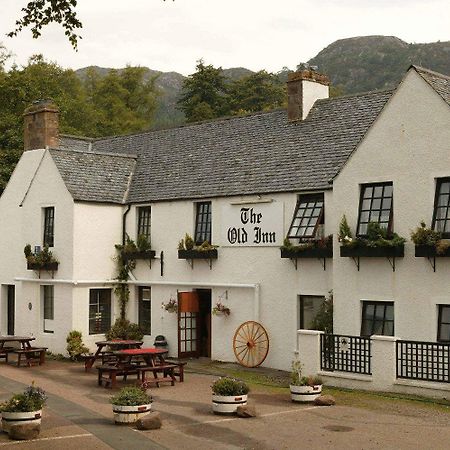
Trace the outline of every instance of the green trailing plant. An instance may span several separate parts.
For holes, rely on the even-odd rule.
[[[221,377],[213,383],[212,388],[213,394],[223,396],[231,396],[246,395],[250,390],[247,384],[243,381],[228,377]]]
[[[144,335],[141,329],[138,324],[130,322],[129,320],[122,318],[118,318],[113,325],[105,334],[106,339],[109,340],[121,339],[126,340],[134,340],[141,341]]]
[[[34,381],[33,384],[25,389],[23,393],[18,394],[14,394],[10,399],[5,402],[0,404],[0,412],[30,412],[37,411],[43,408],[46,403],[47,397],[45,391],[38,387],[34,386]]]
[[[152,396],[148,394],[144,389],[136,386],[128,386],[123,388],[115,395],[110,398],[110,403],[114,405],[121,406],[135,406],[146,405],[152,403]]]
[[[69,355],[72,360],[79,360],[80,356],[89,352],[89,350],[83,343],[82,337],[82,333],[73,329],[69,333],[66,339],[67,344],[66,349]]]
[[[178,304],[176,300],[172,297],[170,297],[169,301],[166,303],[162,302],[161,304],[161,308],[170,313],[176,313],[178,310]]]
[[[303,365],[299,359],[295,359],[291,365],[292,370],[291,371],[291,385],[298,386],[315,386],[323,384],[322,380],[318,375],[313,375],[303,376]]]
[[[24,254],[28,263],[32,264],[36,264],[41,267],[43,267],[47,264],[54,263],[58,263],[58,261],[51,251],[50,251],[48,246],[44,246],[42,250],[38,253],[32,252],[30,243],[24,247]]]
[[[185,235],[184,241],[184,245],[186,250],[193,250],[195,246],[195,243],[192,237],[187,233]]]
[[[333,333],[333,292],[334,291],[330,290],[325,300],[321,305],[317,313],[312,322],[312,329],[322,331],[328,334]]]
[[[338,239],[343,246],[350,247],[370,247],[374,248],[383,247],[398,247],[403,245],[407,240],[396,233],[388,233],[387,229],[383,227],[377,222],[369,222],[367,226],[367,234],[363,237],[352,237],[352,234],[347,222],[345,214],[340,222]]]

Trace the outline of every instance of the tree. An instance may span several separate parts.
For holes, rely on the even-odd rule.
[[[26,7],[22,8],[23,16],[15,22],[16,28],[8,34],[9,38],[15,36],[26,27],[30,26],[33,38],[38,38],[41,34],[42,28],[52,22],[60,24],[65,30],[65,34],[68,38],[73,48],[77,50],[78,39],[81,39],[81,36],[77,34],[76,30],[82,28],[82,24],[78,19],[75,9],[77,5],[77,0],[35,0],[28,3]]]
[[[231,83],[229,89],[229,101],[232,114],[238,114],[242,112],[254,112],[273,109],[283,106],[286,102],[286,93],[284,85],[278,80],[277,76],[264,70],[260,71],[244,77]]]
[[[228,105],[227,90],[224,76],[223,76],[221,67],[216,68],[211,65],[205,65],[201,58],[197,63],[196,68],[196,72],[190,75],[184,80],[180,99],[178,101],[179,108],[184,112],[188,122],[210,119],[223,116],[227,114],[229,110]]]

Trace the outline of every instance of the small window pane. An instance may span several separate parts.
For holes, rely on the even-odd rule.
[[[375,334],[394,336],[394,306],[392,302],[363,302],[363,308],[361,326],[361,335],[368,336]]]
[[[44,246],[53,247],[54,245],[54,207],[45,207],[44,210],[44,227],[43,244]]]
[[[373,187],[367,187],[365,190],[364,194],[364,198],[371,199],[373,196]]]
[[[314,238],[318,225],[323,223],[324,211],[324,207],[323,194],[308,195],[299,196],[291,226],[289,230],[288,237],[295,238]]]
[[[211,242],[212,215],[211,210],[211,202],[202,202],[196,204],[196,222],[195,241],[197,245],[201,244],[205,241]]]

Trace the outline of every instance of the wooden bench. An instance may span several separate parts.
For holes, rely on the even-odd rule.
[[[5,362],[8,363],[8,359],[9,353],[13,351],[15,349],[12,347],[3,347],[1,348],[0,349],[0,359],[5,359]]]
[[[124,381],[126,381],[128,375],[133,374],[137,374],[139,380],[139,373],[137,368],[133,366],[127,367],[111,365],[105,364],[106,365],[97,366],[96,368],[98,371],[98,385],[101,386],[105,383],[105,387],[109,387],[112,388],[116,387],[117,380],[117,376],[123,376]]]
[[[12,352],[18,355],[18,360],[17,364],[19,368],[21,366],[22,358],[25,357],[26,364],[31,368],[32,363],[36,363],[40,365],[45,364],[45,355],[48,348],[40,347],[41,348],[34,347],[24,349],[14,349]]]
[[[166,363],[175,365],[176,367],[174,370],[173,374],[179,378],[179,382],[184,382],[184,366],[188,363],[181,361],[173,360],[169,359],[171,360],[166,360]]]
[[[159,388],[159,384],[163,382],[170,382],[173,387],[176,380],[175,378],[174,371],[178,366],[174,364],[163,364],[165,365],[147,366],[143,367],[139,367],[136,369],[138,373],[138,378],[141,378],[143,384],[155,384]],[[146,379],[146,372],[153,372],[154,378]],[[164,375],[162,377],[158,377],[158,373],[162,373]]]

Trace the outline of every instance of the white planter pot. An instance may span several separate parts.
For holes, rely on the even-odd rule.
[[[295,402],[311,402],[321,395],[322,389],[322,385],[306,386],[300,386],[290,385],[291,399]]]
[[[212,394],[212,409],[215,414],[232,414],[236,413],[238,406],[246,405],[248,396],[247,395],[233,396],[223,396]]]
[[[41,424],[42,409],[37,411],[29,412],[1,412],[2,420],[2,428],[4,432],[9,433],[10,428],[12,425],[23,424]]]
[[[114,415],[114,419],[115,423],[120,424],[129,424],[134,423],[138,420],[151,412],[151,404],[146,404],[144,405],[130,406],[126,406],[112,405]]]

